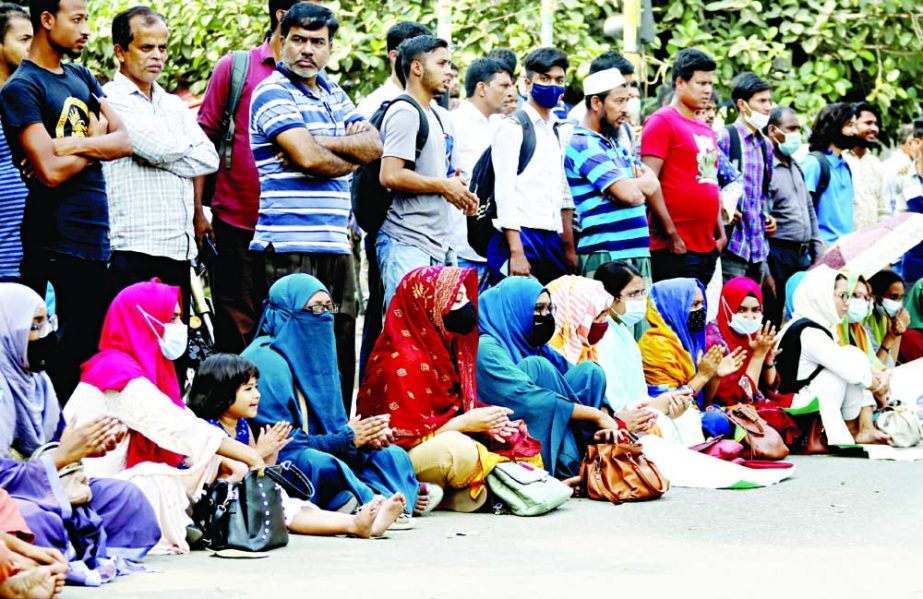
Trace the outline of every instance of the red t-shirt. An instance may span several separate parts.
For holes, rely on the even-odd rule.
[[[718,152],[715,133],[708,125],[686,117],[673,107],[667,106],[658,110],[645,121],[641,141],[641,156],[649,155],[662,159],[663,163],[659,177],[667,210],[688,250],[703,253],[713,251],[716,246],[714,235],[720,203],[717,176]],[[667,245],[663,232],[657,226],[651,226],[651,251],[665,249]]]
[[[258,173],[250,147],[249,128],[249,119],[251,96],[256,86],[275,70],[275,61],[268,42],[250,51],[249,69],[243,88],[235,120],[235,135],[232,148],[232,169],[226,169],[222,160],[217,176],[215,190],[211,206],[212,212],[224,222],[235,227],[254,231],[257,222],[261,189]],[[225,101],[230,91],[231,67],[231,55],[225,55],[216,65],[198,113],[198,123],[210,138],[214,138],[220,127]]]

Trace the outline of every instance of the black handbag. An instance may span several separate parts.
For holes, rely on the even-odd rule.
[[[312,499],[315,493],[315,490],[311,482],[300,469],[295,466],[288,460],[277,465],[265,468],[265,473],[283,488],[288,495],[297,499],[308,501]]]
[[[263,470],[252,470],[241,482],[231,483],[220,480],[208,486],[203,497],[194,508],[194,520],[203,533],[203,543],[212,550],[233,549],[255,552],[263,551],[287,545],[288,533],[283,512],[282,497],[275,481]]]

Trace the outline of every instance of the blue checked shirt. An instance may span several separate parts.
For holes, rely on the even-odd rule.
[[[743,177],[744,192],[738,208],[742,215],[740,222],[734,226],[727,248],[728,251],[749,262],[756,263],[765,261],[769,253],[769,247],[765,232],[765,216],[768,212],[768,198],[764,193],[763,183],[764,173],[764,151],[760,148],[761,143],[765,149],[765,155],[769,162],[768,171],[772,173],[773,153],[772,143],[762,135],[752,132],[738,120],[733,125],[736,129],[741,140],[741,164],[737,166]],[[730,155],[730,136],[726,129],[718,132],[718,144],[724,155]]]

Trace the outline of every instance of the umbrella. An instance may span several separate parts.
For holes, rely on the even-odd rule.
[[[825,253],[819,262],[837,270],[846,269],[851,273],[861,275],[867,278],[897,262],[903,254],[923,241],[923,214],[909,213],[903,213],[886,218],[877,224],[842,237],[834,246]]]

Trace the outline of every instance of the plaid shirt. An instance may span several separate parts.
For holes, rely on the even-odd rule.
[[[772,173],[773,151],[771,142],[760,134],[751,131],[738,120],[733,125],[736,129],[741,140],[741,164],[737,166],[743,177],[744,193],[738,208],[742,215],[740,222],[734,227],[726,250],[747,261],[753,263],[764,262],[770,252],[765,232],[765,216],[768,212],[768,198],[765,194],[763,185],[764,171],[764,156],[769,160],[768,171]],[[718,133],[718,145],[725,155],[730,155],[730,135],[725,128]],[[763,144],[764,151],[759,145]]]
[[[166,92],[155,81],[150,100],[125,76],[116,71],[114,79],[103,87],[108,101],[124,122],[132,142],[133,156],[103,164],[109,199],[111,247],[113,251],[130,251],[182,261],[194,258],[197,252],[193,229],[194,191],[192,178],[212,173],[218,168],[218,157],[214,146],[196,122],[194,114],[178,96]]]

